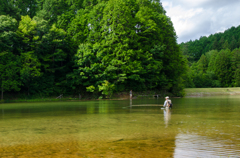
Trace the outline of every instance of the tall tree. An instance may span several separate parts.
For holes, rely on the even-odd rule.
[[[219,50],[219,41],[218,43],[217,37],[215,37],[213,42],[212,49],[213,50]]]
[[[41,82],[33,85],[47,84],[39,81],[35,78],[41,77],[43,82],[47,81],[48,85],[44,88],[54,87],[57,88],[56,84],[64,83],[66,79],[66,72],[69,71],[68,66],[67,60],[70,59],[71,53],[65,53],[68,52],[68,45],[65,39],[66,33],[63,29],[57,28],[55,24],[49,26],[48,22],[38,17],[34,17],[32,20],[29,16],[22,16],[22,20],[20,21],[18,30],[17,32],[21,40],[21,45],[19,50],[25,58],[25,60],[22,60],[23,65],[23,69],[21,71],[21,76],[24,81],[26,88],[29,94],[30,85],[30,81],[37,82]],[[40,89],[44,86],[37,86],[36,89]],[[35,68],[30,70],[29,67]],[[26,79],[29,78],[29,81]],[[41,69],[38,68],[41,67]]]
[[[240,85],[240,48],[238,49],[234,49],[232,52],[231,59],[230,57],[231,61],[231,70],[232,70],[234,75],[233,76],[233,85],[237,87],[239,87]]]
[[[197,63],[198,65],[199,71],[203,71],[201,72],[206,73],[208,66],[208,62],[206,56],[203,54]]]
[[[224,37],[222,36],[219,42],[219,46],[218,50],[219,52],[222,48],[223,50],[223,46],[225,42]]]
[[[3,93],[7,91],[13,91],[11,90],[17,91],[21,90],[20,89],[21,82],[19,76],[20,66],[18,56],[15,55],[11,52],[7,52],[5,53],[0,53],[0,78],[1,86],[0,84],[1,90],[1,100],[3,100]]]
[[[230,49],[231,50],[235,50],[233,49],[237,48],[237,42],[234,36],[233,35],[230,43],[229,45]]]
[[[17,23],[16,19],[13,18],[9,16],[1,15],[0,16],[0,53],[5,52],[10,52],[14,51],[14,47],[15,43],[17,40],[16,32],[17,28]]]
[[[96,87],[105,80],[115,84],[117,88],[121,85],[128,87],[132,87],[139,90],[166,87],[173,90],[175,87],[179,87],[178,82],[184,69],[183,57],[180,53],[176,41],[176,35],[171,21],[166,15],[160,3],[146,0],[136,1],[130,0],[124,1],[120,0],[114,1],[111,0],[106,3],[100,3],[93,7],[92,11],[88,15],[88,23],[82,23],[89,32],[86,39],[87,43],[80,44],[78,53],[80,72],[83,84],[86,86],[94,85]],[[175,71],[174,67],[183,67],[183,69]],[[102,12],[98,10],[104,10]]]
[[[234,73],[233,75],[233,71],[231,71],[231,61],[230,63],[231,51],[228,49],[224,49],[226,50],[221,50],[216,57],[215,61],[214,70],[214,71],[222,85],[227,87],[228,86],[232,86],[232,80]]]
[[[18,79],[19,69],[18,61],[18,57],[17,56],[13,54],[15,43],[17,41],[16,37],[17,21],[13,18],[9,16],[1,15],[0,16],[0,72],[1,92],[1,99],[3,99],[3,92],[6,91],[15,90],[19,90],[19,87],[20,83]]]
[[[223,46],[223,49],[229,49],[229,45],[228,40],[226,40]]]
[[[20,71],[21,78],[22,82],[26,85],[28,90],[27,91],[29,96],[29,92],[30,86],[31,84],[33,79],[40,76],[40,64],[36,57],[33,54],[33,52],[25,52],[27,53],[22,53],[21,56],[22,69]]]

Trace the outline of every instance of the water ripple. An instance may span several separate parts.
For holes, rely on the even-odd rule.
[[[234,144],[228,144],[230,143],[226,140],[214,140],[207,137],[193,134],[178,134],[176,137],[176,147],[174,153],[174,157],[180,158],[183,157],[205,157],[203,158],[210,157],[238,157],[240,156],[240,152],[239,147]]]

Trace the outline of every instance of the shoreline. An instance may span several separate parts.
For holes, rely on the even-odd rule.
[[[125,100],[130,98],[129,93],[127,92],[121,92],[119,93],[115,93],[112,98],[105,99],[95,98],[92,96],[88,96],[88,95],[80,99],[75,96],[68,95],[64,97],[60,98],[52,97],[48,97],[44,98],[44,97],[39,98],[37,97],[33,99],[26,99],[28,98],[22,99],[21,98],[11,99],[9,98],[5,100],[0,101],[0,103],[15,103],[34,102],[49,102],[68,101],[80,101],[99,100]],[[240,87],[228,87],[224,88],[184,88],[185,94],[184,98],[185,97],[199,97],[210,96],[229,95],[240,95]],[[172,98],[183,98],[181,97],[172,96],[170,93],[165,93],[165,94],[153,91],[146,91],[144,92],[133,92],[133,99],[142,98],[153,98],[158,96],[159,98],[163,98],[168,95]]]
[[[129,92],[116,92],[118,93],[114,93],[111,98],[106,98],[102,99],[101,95],[99,95],[88,93],[84,94],[83,97],[78,98],[80,97],[77,95],[59,95],[62,97],[52,96],[48,97],[32,96],[19,97],[15,95],[15,98],[12,97],[12,94],[8,94],[5,100],[0,100],[0,103],[15,103],[34,102],[49,102],[68,101],[80,101],[99,100],[125,100],[130,99],[130,97]],[[133,91],[133,98],[131,99],[142,98],[153,98],[158,95],[159,98],[164,98],[165,96],[169,96],[174,97],[171,93],[160,91],[147,91],[137,92]]]

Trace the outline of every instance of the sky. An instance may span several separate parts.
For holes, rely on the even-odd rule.
[[[223,32],[228,29],[234,26],[236,27],[240,25],[240,0],[160,0],[163,6],[167,13],[166,14],[170,17],[175,29],[176,33],[178,37],[177,41],[178,43],[185,42],[198,39],[202,36],[208,36],[219,32]]]

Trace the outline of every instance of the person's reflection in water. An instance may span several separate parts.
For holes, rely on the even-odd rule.
[[[131,113],[132,105],[132,99],[130,97],[130,111]]]
[[[168,126],[168,122],[170,121],[171,117],[171,110],[168,108],[166,108],[163,110],[164,114],[164,119],[166,129]]]

